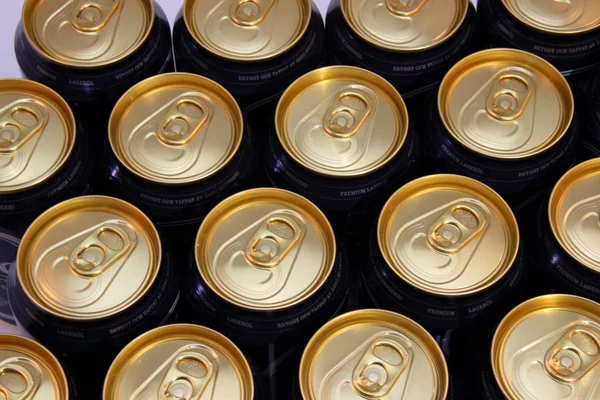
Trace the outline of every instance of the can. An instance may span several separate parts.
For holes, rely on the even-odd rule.
[[[548,188],[570,167],[574,164],[577,157],[579,134],[574,112],[574,99],[568,83],[553,66],[537,56],[511,49],[493,49],[476,53],[462,60],[449,71],[442,82],[436,99],[432,99],[426,123],[430,137],[425,146],[427,154],[436,164],[439,171],[460,174],[476,179],[490,186],[514,206],[536,193]]]
[[[256,1],[238,0],[216,1],[185,0],[182,8],[174,24],[173,40],[174,52],[178,71],[195,73],[213,79],[225,87],[244,106],[278,95],[297,78],[314,69],[324,61],[324,23],[317,6],[309,0],[264,0]]]
[[[586,123],[584,128],[585,132],[583,135],[583,143],[587,150],[588,154],[586,158],[591,158],[600,157],[600,81],[598,75],[596,72],[587,84],[584,91],[585,96],[581,101]]]
[[[338,65],[350,65],[370,70],[382,76],[396,87],[405,98],[437,85],[451,66],[467,55],[483,47],[479,40],[475,7],[467,0],[420,0],[408,2],[392,0],[381,0],[370,2],[359,0],[333,0],[329,6],[326,23],[327,51],[328,63]]]
[[[311,339],[303,354],[299,372],[299,387],[302,394],[294,399],[314,400],[381,399],[422,399],[445,400],[449,389],[449,373],[442,351],[428,332],[415,322],[401,315],[386,311],[366,309],[348,313],[335,318],[320,329]]]
[[[154,329],[138,337],[123,349],[112,364],[106,378],[103,391],[103,400],[146,399],[198,399],[202,398],[251,400],[255,399],[254,388],[254,381],[250,365],[238,347],[223,335],[213,330],[201,326],[182,324],[175,324]]]
[[[259,178],[262,174],[255,141],[248,130],[238,104],[224,88],[215,82],[200,76],[182,73],[172,73],[149,78],[130,89],[118,102],[111,116],[109,126],[109,148],[105,168],[109,193],[130,202],[140,208],[160,227],[178,228],[194,225],[191,240],[197,231],[200,221],[214,206],[227,197],[243,189],[262,183]]]
[[[73,398],[70,383],[65,372],[56,357],[41,345],[31,340],[15,335],[0,335],[0,367],[3,379],[0,385],[0,390],[6,399],[49,400],[67,400]]]
[[[599,394],[600,371],[597,360],[600,347],[600,305],[585,298],[559,294],[534,298],[518,306],[505,317],[496,330],[492,341],[472,352],[480,356],[478,362],[469,368],[473,374],[470,379],[476,392],[473,398],[483,398],[491,400],[518,399],[542,400],[547,399],[588,399],[597,398]]]
[[[18,332],[15,319],[9,304],[8,295],[8,277],[10,269],[14,268],[14,264],[20,240],[11,233],[1,228],[0,229],[0,334],[17,334]]]
[[[95,156],[91,151],[87,137],[80,128],[68,104],[52,89],[32,81],[16,79],[2,79],[0,83],[0,217],[2,227],[21,234],[33,220],[50,206],[72,197],[88,193],[92,190],[89,183],[91,167],[94,163]]]

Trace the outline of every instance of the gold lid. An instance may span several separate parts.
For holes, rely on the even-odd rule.
[[[179,399],[199,400],[203,399],[250,400],[254,399],[254,386],[252,373],[248,363],[238,347],[223,335],[210,329],[195,325],[177,324],[158,328],[141,335],[124,348],[112,364],[105,380],[103,392],[103,400],[134,400]]]
[[[8,335],[0,335],[0,395],[7,400],[69,400],[69,390],[67,378],[63,369],[58,360],[46,348],[35,342],[20,336]]]
[[[121,61],[141,47],[150,33],[154,19],[154,8],[152,0],[25,0],[22,17],[24,31],[30,43],[46,57],[54,62],[65,66],[77,68],[95,68],[104,67]]]
[[[408,183],[391,196],[382,211],[378,224],[378,240],[380,250],[389,267],[403,280],[414,287],[432,294],[444,296],[459,296],[470,295],[484,290],[496,283],[509,271],[519,251],[519,231],[515,217],[508,205],[496,192],[478,181],[456,175],[431,175]]]
[[[448,389],[449,376],[443,353],[435,341],[427,331],[415,322],[401,315],[381,310],[359,310],[342,315],[330,321],[315,334],[305,349],[300,366],[300,386],[304,400],[372,400],[379,399],[388,400],[411,399],[445,400]]]
[[[114,198],[99,196],[87,196],[69,200],[51,208],[35,220],[23,237],[17,255],[17,272],[19,281],[27,295],[38,307],[55,316],[76,320],[91,320],[114,315],[128,308],[141,298],[153,284],[160,268],[162,252],[159,236],[151,221],[138,209],[128,203]]]
[[[335,66],[318,69],[305,75],[294,82],[281,97],[276,112],[276,129],[279,140],[288,154],[299,164],[315,173],[335,177],[355,177],[368,174],[384,166],[399,152],[405,141],[408,130],[408,114],[404,101],[394,87],[378,75],[359,68],[344,66]]]
[[[585,267],[600,274],[600,157],[581,164],[567,172],[556,185],[551,195],[548,209],[550,225],[555,238],[567,253]]]
[[[74,146],[76,134],[76,125],[73,113],[65,101],[55,92],[47,87],[32,81],[16,79],[1,79],[0,84],[0,195],[29,189],[48,180],[61,168],[70,156]]]
[[[350,28],[362,39],[372,45],[389,51],[400,52],[413,52],[431,49],[447,41],[461,26],[467,14],[470,0],[341,0],[340,7],[343,15]]]
[[[188,31],[203,48],[216,56],[240,62],[252,62],[268,60],[277,57],[293,47],[302,37],[307,29],[311,18],[311,0],[184,0],[183,15]]]
[[[528,301],[515,308],[506,316],[497,329],[492,343],[491,360],[495,377],[505,397],[512,399],[553,400],[597,399],[600,395],[600,305],[584,298],[558,294],[539,297]]]
[[[235,100],[228,91],[212,80],[196,75],[181,73],[170,73],[156,76],[143,81],[132,88],[118,101],[111,115],[109,123],[109,141],[114,154],[128,170],[139,177],[159,184],[172,185],[193,183],[210,177],[226,166],[236,154],[242,140],[244,125],[241,111]]]
[[[448,132],[462,145],[472,151],[487,157],[499,159],[525,159],[546,151],[553,146],[565,135],[571,124],[574,113],[574,101],[572,92],[566,80],[551,64],[540,58],[529,53],[510,49],[493,49],[479,52],[464,58],[451,69],[441,83],[438,98],[438,106],[441,118]]]
[[[502,0],[502,2],[511,14],[520,21],[530,27],[547,33],[564,35],[573,34],[579,34],[597,29],[600,25],[600,3],[596,0],[570,0],[566,1],[562,0],[545,1],[535,0]]]
[[[239,193],[222,202],[210,212],[202,224],[197,236],[195,255],[198,268],[203,279],[214,292],[226,301],[240,307],[257,311],[273,311],[292,307],[313,295],[327,280],[333,268],[336,257],[336,244],[333,229],[323,213],[313,204],[304,198],[291,192],[278,189],[260,188]]]

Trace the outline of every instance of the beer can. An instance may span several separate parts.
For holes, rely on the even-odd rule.
[[[326,24],[327,49],[326,54],[330,64],[351,65],[373,71],[383,77],[395,86],[405,98],[435,86],[440,81],[451,66],[467,55],[483,47],[478,37],[476,12],[474,6],[467,0],[426,0],[408,1],[382,0],[365,2],[361,0],[333,0],[329,5]]]
[[[102,400],[159,399],[225,399],[253,400],[255,396],[254,379],[248,362],[238,347],[223,335],[213,330],[195,325],[177,324],[157,328],[146,333],[137,338],[124,348],[114,361],[106,377]]]
[[[505,317],[495,331],[492,341],[477,349],[472,349],[472,354],[476,354],[480,361],[468,367],[473,374],[470,378],[476,393],[470,398],[482,398],[491,400],[520,399],[542,400],[551,399],[594,399],[600,397],[600,369],[597,362],[600,351],[600,305],[584,298],[560,294],[555,294],[534,298],[518,306]]]
[[[216,204],[238,191],[261,183],[258,177],[263,176],[255,141],[246,127],[241,111],[233,97],[221,86],[215,82],[200,76],[182,73],[173,73],[156,76],[137,84],[120,99],[112,113],[109,125],[109,139],[110,147],[105,168],[107,180],[107,190],[113,195],[130,202],[140,208],[160,227],[178,228],[195,224],[191,237],[197,232],[200,221]]]
[[[428,332],[415,322],[401,315],[386,311],[366,309],[348,313],[335,318],[320,329],[311,339],[303,354],[299,372],[299,386],[302,396],[296,395],[293,399],[314,400],[381,399],[421,399],[446,400],[449,389],[450,376],[442,351]]]
[[[0,334],[17,334],[18,332],[15,319],[9,304],[8,295],[8,277],[10,269],[14,267],[14,263],[16,259],[17,250],[21,239],[15,237],[12,233],[0,228]]]
[[[68,377],[57,358],[44,347],[33,341],[19,336],[9,335],[0,335],[0,369],[2,373],[2,378],[0,382],[0,391],[5,399],[50,400],[68,400],[74,398]]]
[[[586,123],[584,128],[583,141],[588,154],[586,158],[591,158],[600,157],[600,81],[597,72],[587,84],[584,91],[585,96],[582,100],[582,105],[581,107],[584,113]]]
[[[95,158],[91,151],[87,137],[83,133],[67,103],[52,89],[32,81],[16,79],[2,79],[0,83],[0,222],[3,227],[17,233],[23,232],[34,219],[49,207],[69,198],[90,192],[90,170]]]
[[[579,136],[574,111],[573,95],[567,82],[554,67],[539,57],[521,51],[509,49],[493,49],[476,53],[462,60],[448,72],[439,89],[437,99],[433,98],[426,123],[430,134],[426,147],[427,152],[437,165],[438,171],[460,174],[476,179],[490,186],[514,206],[536,193],[550,187],[576,161]]]
[[[540,206],[530,227],[528,247],[531,248],[532,263],[538,270],[544,284],[544,288],[586,297],[600,302],[600,242],[598,236],[600,229],[598,213],[600,205],[600,157],[583,163],[568,171],[557,183],[548,200]]]
[[[194,73],[208,77],[222,84],[244,106],[279,94],[297,78],[317,67],[324,60],[324,28],[323,21],[317,6],[309,0],[265,0],[257,1],[235,0],[220,1],[214,0],[185,0],[182,9],[175,22],[173,36],[174,52],[178,71]]]

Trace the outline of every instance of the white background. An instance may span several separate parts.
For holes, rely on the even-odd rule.
[[[20,19],[22,5],[24,0],[0,0],[0,78],[15,77],[21,77],[18,65],[15,59],[13,42],[15,30],[18,22]],[[184,0],[157,0],[169,18],[172,24]],[[329,0],[315,0],[322,14],[325,15]],[[439,0],[438,2],[443,4],[443,1],[451,1],[449,0]],[[476,3],[478,0],[471,0]]]

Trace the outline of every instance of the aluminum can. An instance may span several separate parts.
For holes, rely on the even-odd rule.
[[[568,83],[554,67],[537,56],[511,49],[493,49],[476,53],[462,60],[450,70],[441,84],[437,98],[432,99],[426,124],[430,136],[426,146],[426,152],[435,163],[439,171],[460,174],[476,179],[490,186],[506,199],[513,207],[537,193],[551,187],[560,176],[575,163],[578,154],[579,134],[574,112],[574,99]]]
[[[518,306],[505,317],[496,329],[492,340],[471,349],[478,359],[468,367],[471,374],[467,379],[471,382],[474,391],[469,398],[490,400],[521,399],[541,400],[552,399],[592,399],[600,397],[600,369],[597,362],[600,351],[600,305],[585,298],[559,294],[534,298]]]
[[[176,324],[153,329],[137,338],[124,348],[114,361],[106,377],[102,400],[158,399],[226,399],[252,400],[259,397],[255,397],[255,385],[250,365],[238,347],[223,335],[213,330],[196,325]]]
[[[350,65],[363,68],[379,74],[395,86],[405,98],[437,85],[451,66],[467,55],[483,47],[478,35],[476,12],[474,6],[467,0],[421,0],[406,2],[391,0],[382,0],[365,2],[361,0],[333,0],[328,9],[326,25],[327,49],[326,54],[330,64]]]
[[[90,176],[95,157],[91,150],[88,139],[82,132],[68,104],[52,89],[32,81],[16,79],[0,79],[0,219],[2,227],[21,234],[35,218],[49,207],[69,198],[91,192]]]
[[[10,269],[14,267],[17,251],[21,239],[15,237],[12,233],[0,228],[0,334],[17,334],[18,332],[15,319],[9,304],[8,295],[8,277]]]
[[[185,0],[180,13],[175,22],[173,36],[174,51],[178,71],[194,73],[208,77],[223,85],[244,106],[279,94],[296,79],[324,62],[324,28],[323,21],[317,6],[309,0],[264,0],[256,1],[234,0],[221,1],[213,0]]]
[[[578,103],[578,108],[580,105],[585,117],[585,121],[584,132],[582,136],[584,146],[587,152],[586,158],[593,158],[600,157],[600,80],[596,72],[587,84],[586,84],[584,92],[585,96],[581,99],[581,103]]]

